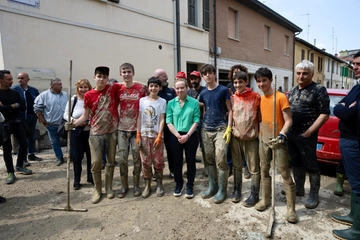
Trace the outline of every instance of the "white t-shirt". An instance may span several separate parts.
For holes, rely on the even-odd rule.
[[[150,100],[147,96],[140,99],[139,108],[139,114],[141,114],[141,136],[146,137],[152,138],[156,138],[158,134],[159,130],[160,118],[161,114],[165,113],[166,111],[166,100],[160,97],[156,100]]]
[[[81,117],[85,109],[84,108],[84,100],[82,99],[77,98],[77,101],[72,114],[71,119],[77,119]],[[67,103],[63,117],[67,122],[68,119],[68,114],[69,102],[67,102]],[[90,130],[90,126],[88,124],[84,129],[85,131]],[[74,95],[71,100],[71,104],[73,105],[74,101],[74,99],[76,95]]]

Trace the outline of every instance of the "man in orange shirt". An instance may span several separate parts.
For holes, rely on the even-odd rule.
[[[267,68],[259,68],[255,74],[257,85],[264,94],[261,98],[260,105],[260,110],[262,117],[262,121],[259,138],[260,142],[259,146],[259,150],[261,170],[262,192],[262,200],[255,205],[255,208],[259,211],[264,211],[271,203],[270,199],[271,193],[271,178],[269,174],[270,166],[272,160],[272,148],[275,152],[275,163],[283,179],[283,183],[285,188],[287,203],[287,209],[286,220],[291,223],[295,223],[299,221],[295,209],[295,185],[290,174],[289,165],[289,155],[285,143],[287,138],[286,136],[292,124],[292,119],[289,102],[287,98],[284,94],[274,90],[271,86],[272,80],[272,72]],[[273,123],[273,95],[275,91],[276,97],[276,126]],[[279,137],[273,138],[274,126],[276,128],[276,133]]]

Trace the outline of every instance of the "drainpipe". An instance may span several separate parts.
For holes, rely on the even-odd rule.
[[[295,51],[296,40],[296,36],[300,34],[301,32],[301,31],[299,32],[294,34],[293,43],[293,65],[292,69],[293,73],[293,77],[291,85],[291,89],[294,85],[295,75]]]
[[[181,71],[181,54],[180,37],[180,4],[180,0],[176,0],[175,3],[176,1],[176,39],[177,57],[177,68],[176,72]]]
[[[173,6],[174,26],[174,77],[179,70],[180,72],[181,66],[181,57],[180,38],[180,21],[179,17],[180,11],[179,4],[179,0],[173,0]]]
[[[216,25],[216,0],[213,0],[213,43],[214,59],[214,66],[217,72],[216,71],[216,76],[218,77],[217,60],[217,40],[216,42],[217,37],[216,30],[217,30]]]

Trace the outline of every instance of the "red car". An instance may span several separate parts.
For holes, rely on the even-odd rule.
[[[317,157],[319,162],[329,163],[333,164],[337,164],[341,160],[341,156],[339,146],[340,130],[339,132],[338,125],[339,119],[334,115],[333,110],[335,105],[340,102],[343,97],[346,96],[349,90],[341,89],[327,89],[330,99],[330,116],[327,122],[320,128],[318,136],[317,151]]]

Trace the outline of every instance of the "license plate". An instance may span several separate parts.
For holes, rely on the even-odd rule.
[[[318,143],[317,146],[317,150],[321,150],[323,145],[324,144]]]

